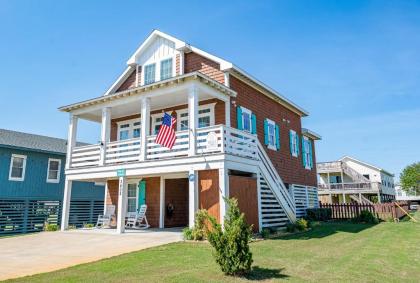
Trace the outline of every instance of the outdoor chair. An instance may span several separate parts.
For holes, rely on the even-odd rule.
[[[141,205],[139,212],[134,215],[130,215],[127,219],[126,226],[126,228],[139,229],[147,229],[151,226],[148,223],[146,216],[147,206],[148,205]]]
[[[98,219],[97,221],[96,228],[99,228],[110,227],[111,225],[112,218],[115,216],[115,205],[107,205],[106,208],[105,214],[103,215],[98,215]]]

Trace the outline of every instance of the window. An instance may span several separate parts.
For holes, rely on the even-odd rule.
[[[48,161],[47,178],[47,182],[52,183],[59,183],[60,181],[61,162],[61,160],[59,159],[51,159],[51,157]]]
[[[12,154],[10,166],[9,175],[9,180],[14,181],[23,181],[25,176],[26,161],[27,157],[23,155]]]
[[[164,60],[162,60],[160,66],[160,79],[163,80],[167,79],[172,77],[172,58]]]
[[[313,168],[312,149],[312,144],[310,140],[307,137],[303,136],[302,139],[302,157],[304,168],[310,170]]]
[[[155,68],[156,64],[153,63],[153,64],[146,65],[144,68],[144,84],[150,84],[155,82]]]
[[[127,197],[127,213],[136,213],[137,209],[137,184],[135,183],[130,183],[132,184],[128,184]]]
[[[160,114],[156,114],[152,115],[152,134],[157,135],[159,131],[160,127],[162,123],[163,113],[158,113]]]
[[[369,180],[370,178],[369,174],[363,174],[363,178],[364,177]]]
[[[290,142],[290,151],[292,155],[292,156],[297,157],[299,154],[299,137],[295,131],[294,130],[290,130],[289,134]]]
[[[214,113],[215,103],[211,103],[213,104],[201,105],[199,106],[198,111],[198,128],[201,128],[210,126],[214,125]],[[177,130],[187,130],[189,125],[188,122],[189,115],[188,114],[188,109],[183,109],[178,111],[177,112]]]
[[[141,133],[141,124],[140,119],[132,119],[134,120],[129,120],[123,121],[118,123],[118,140],[125,140],[135,138],[139,138]]]
[[[252,131],[252,124],[251,117],[252,113],[251,111],[247,109],[242,107],[242,120],[243,130],[250,132]]]
[[[265,138],[264,136],[265,143],[269,149],[276,150],[278,150],[280,147],[279,133],[279,129],[275,122],[269,119],[265,119],[264,122],[264,130]]]
[[[256,134],[256,118],[255,114],[251,113],[253,112],[245,107],[239,106],[237,108],[237,127],[239,130],[243,130],[253,134]]]

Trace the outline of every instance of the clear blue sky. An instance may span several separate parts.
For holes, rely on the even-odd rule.
[[[68,124],[68,115],[58,111],[56,107],[102,95],[124,69],[126,60],[154,28],[167,32],[209,52],[231,61],[271,86],[310,112],[310,117],[304,118],[303,125],[322,135],[323,139],[317,145],[318,161],[333,160],[347,154],[377,165],[398,174],[405,165],[420,160],[420,1],[253,1],[192,1],[193,4],[181,1],[167,2],[159,1],[84,1],[10,1],[0,0],[0,128],[4,128],[65,138]],[[82,123],[79,132],[79,138],[86,141],[97,142],[100,128]]]

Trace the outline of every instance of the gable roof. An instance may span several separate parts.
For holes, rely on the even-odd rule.
[[[247,83],[257,88],[267,95],[273,98],[278,102],[301,116],[308,116],[309,114],[306,110],[294,103],[283,95],[262,82],[233,64],[233,63],[211,54],[204,51],[170,35],[158,30],[153,30],[152,32],[128,60],[127,63],[128,66],[123,73],[111,87],[106,91],[105,95],[115,92],[127,77],[134,71],[137,58],[150,44],[155,38],[160,37],[165,38],[175,43],[175,49],[183,51],[196,53],[219,64],[221,71],[228,73],[243,80]]]
[[[56,153],[57,154],[66,154],[67,148],[67,140],[63,139],[50,137],[39,135],[8,130],[4,129],[0,129],[0,147],[8,147],[24,149],[36,151]],[[78,145],[86,145],[83,143],[78,143]]]
[[[344,161],[345,159],[349,159],[353,161],[362,165],[364,165],[373,169],[377,170],[394,177],[394,174],[391,173],[382,168],[378,167],[362,161],[350,156],[344,156],[337,161]]]

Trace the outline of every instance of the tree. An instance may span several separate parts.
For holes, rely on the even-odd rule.
[[[401,185],[403,190],[407,191],[411,189],[417,190],[415,191],[420,194],[420,162],[418,162],[407,166],[400,175],[400,179]]]
[[[252,254],[249,247],[249,243],[251,239],[252,229],[246,222],[244,214],[240,212],[236,199],[232,198],[233,199],[225,199],[228,205],[228,210],[224,220],[224,230],[217,222],[214,217],[209,217],[209,220],[212,226],[207,236],[210,243],[215,250],[214,255],[217,263],[220,265],[222,272],[229,275],[243,275],[247,273],[251,270],[252,261]]]

